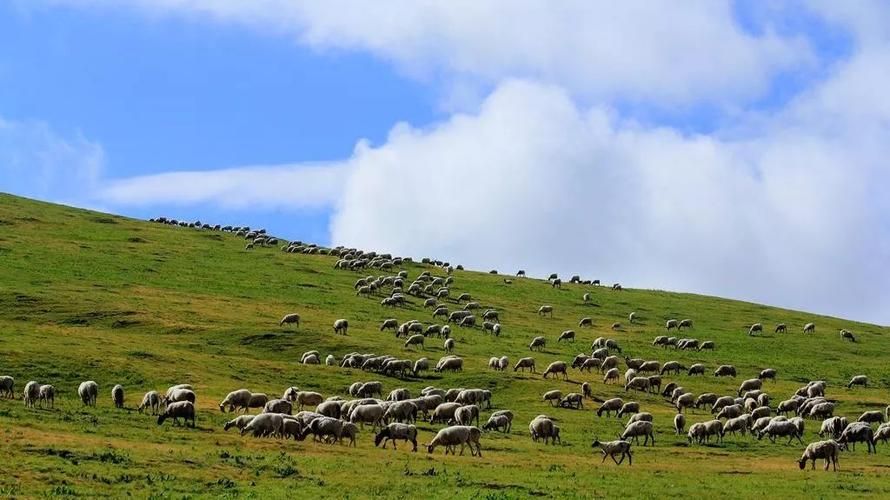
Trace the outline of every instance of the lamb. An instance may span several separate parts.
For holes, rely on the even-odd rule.
[[[613,411],[617,413],[625,403],[621,398],[612,398],[602,403],[600,407],[597,411],[597,416],[601,417],[603,413],[610,417]]]
[[[855,385],[859,386],[868,387],[868,377],[864,375],[855,375],[850,381],[847,385],[848,389]]]
[[[292,313],[284,315],[280,321],[279,326],[282,326],[286,324],[293,324],[298,327],[301,319],[299,314],[295,313]],[[361,287],[364,288],[366,287]]]
[[[803,331],[803,333],[814,333],[815,331],[815,324],[813,323],[808,323],[804,326]]]
[[[474,418],[478,427],[479,423],[479,408],[475,405],[465,405],[456,409],[454,415],[454,419],[458,425],[462,425],[467,426],[471,425]]]
[[[759,379],[764,380],[768,379],[775,380],[776,376],[776,370],[771,368],[767,368],[767,369],[762,370],[758,376]]]
[[[98,394],[99,387],[97,383],[93,381],[85,381],[79,385],[78,394],[83,404],[87,406],[96,406],[96,402]]]
[[[647,392],[650,390],[650,382],[648,378],[644,377],[634,377],[625,384],[625,391],[626,393],[629,389],[633,389],[638,391]]]
[[[727,376],[736,377],[736,368],[731,365],[721,365],[716,369],[714,373],[715,377],[720,377]]]
[[[748,331],[748,335],[751,336],[758,332],[762,333],[763,329],[763,325],[760,323],[755,323],[750,326],[750,327]]]
[[[557,340],[557,342],[566,341],[570,341],[574,342],[575,338],[575,331],[571,330],[566,330],[560,334]]]
[[[488,420],[483,426],[483,430],[496,430],[500,431],[504,433],[509,433],[511,429],[512,420],[505,415],[491,415]]]
[[[561,400],[562,396],[562,392],[558,390],[553,390],[543,393],[542,400],[550,402],[551,406],[555,406]]]
[[[619,436],[621,440],[628,441],[630,438],[638,443],[638,437],[644,436],[644,441],[643,446],[646,446],[651,438],[653,447],[655,444],[653,426],[652,422],[644,421],[637,421],[628,425],[620,436]]]
[[[281,414],[275,413],[265,413],[257,415],[239,431],[242,436],[249,433],[254,437],[279,436],[283,435],[284,418]],[[304,427],[309,426],[307,421]]]
[[[581,327],[591,327],[593,326],[593,322],[591,317],[583,317],[579,322],[578,326]]]
[[[547,378],[549,374],[557,375],[561,373],[564,379],[567,379],[567,366],[565,362],[561,361],[555,361],[550,364],[547,368],[543,374],[543,378]]]
[[[824,470],[828,470],[829,464],[833,466],[833,471],[837,471],[838,465],[838,458],[840,447],[839,443],[833,440],[815,442],[808,445],[798,463],[801,470],[805,469],[808,460],[812,460],[812,469],[815,470],[815,461],[820,458],[825,460]]]
[[[884,423],[885,420],[884,413],[880,411],[866,411],[858,418],[857,422],[874,423]]]
[[[743,381],[738,390],[738,395],[741,396],[745,391],[759,390],[762,388],[763,380],[758,378],[756,379],[750,379]]]
[[[617,415],[619,418],[625,415],[634,414],[639,414],[640,406],[638,402],[628,402],[623,404],[619,410]]]
[[[118,384],[112,388],[111,395],[113,403],[115,407],[120,409],[124,407],[124,390],[122,385]]]
[[[240,389],[229,393],[228,393],[224,400],[219,403],[219,410],[224,413],[227,411],[235,411],[241,409],[246,411],[249,405],[252,394],[248,389]]]
[[[392,440],[393,449],[396,450],[396,440],[402,440],[413,444],[412,452],[417,452],[417,428],[413,425],[398,423],[390,423],[376,434],[375,439],[375,446],[379,446],[382,441],[384,450],[388,442]]]
[[[544,315],[549,314],[552,319],[553,309],[553,307],[549,305],[543,305],[539,307],[538,312],[539,316],[543,316]]]
[[[160,397],[157,391],[151,391],[145,392],[145,394],[140,404],[137,409],[141,414],[145,409],[149,409],[151,415],[157,415],[160,405]]]
[[[224,424],[224,431],[228,431],[230,428],[235,427],[240,431],[250,423],[256,416],[250,415],[241,415],[229,421]]]
[[[855,443],[860,442],[865,442],[867,445],[867,453],[876,453],[874,434],[873,430],[868,424],[860,422],[855,422],[848,425],[841,435],[837,442],[841,444],[851,443],[855,452]]]
[[[445,455],[450,451],[455,455],[455,447],[460,444],[461,448],[460,455],[463,455],[464,447],[468,445],[472,455],[481,457],[481,447],[480,442],[482,431],[476,427],[462,426],[452,426],[440,430],[431,442],[427,446],[428,453],[432,454],[437,446],[445,446]]]
[[[372,429],[375,429],[382,424],[382,421],[385,411],[383,406],[378,404],[367,404],[355,407],[350,416],[350,422],[355,423],[360,423],[362,428],[366,422],[372,425]]]
[[[424,349],[424,343],[425,337],[421,334],[416,334],[409,337],[404,344],[404,347],[407,348],[410,346],[419,345],[421,349]]]
[[[545,338],[541,336],[538,336],[533,339],[529,345],[529,351],[533,351],[537,348],[538,351],[541,351],[546,346],[546,342]]]
[[[7,398],[14,399],[14,378],[10,376],[0,376],[0,396]]]
[[[274,399],[267,402],[263,408],[262,413],[273,413],[290,415],[292,412],[292,404],[288,401],[284,399]]]
[[[684,433],[686,422],[686,417],[682,413],[678,413],[674,418],[674,428],[677,435],[680,435]]]
[[[591,447],[595,448],[597,447],[601,448],[603,456],[601,463],[604,463],[607,457],[611,457],[616,464],[619,465],[624,461],[625,457],[628,459],[629,465],[632,465],[632,455],[630,450],[631,445],[628,441],[620,440],[605,442],[601,442],[596,438],[592,443]],[[621,454],[620,460],[617,460],[615,456]]]
[[[162,425],[165,420],[169,418],[173,419],[174,425],[179,425],[179,419],[182,418],[186,424],[191,420],[191,427],[195,428],[195,409],[194,404],[190,401],[179,401],[167,405],[164,411],[158,416],[157,423],[158,425]]]
[[[41,407],[45,404],[47,404],[51,407],[54,407],[55,387],[51,385],[40,385],[38,392],[38,400]]]
[[[347,335],[348,327],[348,321],[341,318],[336,320],[333,324],[333,329],[335,334]]]
[[[543,415],[539,415],[532,420],[529,424],[529,431],[534,441],[543,438],[545,443],[555,444],[558,440],[561,442],[559,435],[558,428],[552,419]]]

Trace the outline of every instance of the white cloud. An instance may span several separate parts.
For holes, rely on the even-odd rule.
[[[102,174],[105,161],[104,151],[100,144],[87,140],[79,132],[65,138],[44,122],[36,121],[13,121],[0,118],[0,190],[23,195],[64,202],[92,190]]]
[[[635,0],[620,2],[572,0],[557,3],[531,0],[476,1],[392,0],[370,3],[357,0],[299,1],[275,0],[138,0],[128,3],[154,15],[176,14],[250,26],[258,30],[294,36],[299,42],[321,50],[340,49],[364,51],[393,62],[407,72],[423,77],[471,78],[494,85],[504,78],[522,77],[560,85],[577,95],[595,99],[622,98],[667,107],[707,101],[723,104],[749,100],[764,94],[776,72],[796,69],[815,62],[804,38],[777,35],[767,22],[757,36],[747,32],[735,20],[731,0],[693,0],[681,4],[667,0]],[[45,0],[51,3],[84,6],[120,7],[120,3],[110,0]]]

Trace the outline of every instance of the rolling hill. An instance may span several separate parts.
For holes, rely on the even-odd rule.
[[[837,413],[854,419],[865,410],[882,410],[890,401],[889,328],[749,303],[681,293],[564,284],[558,290],[539,278],[513,279],[482,272],[454,271],[451,297],[462,292],[499,311],[503,332],[498,338],[476,329],[454,328],[455,353],[465,359],[460,373],[427,373],[403,379],[339,367],[300,365],[300,354],[313,349],[339,358],[352,351],[436,360],[444,354],[441,339],[428,339],[423,353],[403,348],[404,340],[378,328],[385,317],[432,323],[431,313],[416,296],[403,308],[383,308],[379,298],[357,296],[352,286],[359,277],[386,272],[335,270],[336,256],[283,253],[276,248],[244,249],[244,239],[229,233],[182,228],[0,195],[0,374],[16,378],[16,400],[0,399],[0,447],[8,465],[0,478],[0,496],[58,495],[167,497],[244,496],[275,498],[298,495],[348,498],[385,497],[467,497],[478,498],[723,495],[745,498],[768,496],[809,497],[890,495],[890,448],[879,444],[876,456],[861,448],[841,454],[841,472],[799,471],[796,462],[805,446],[729,435],[723,444],[692,445],[672,431],[674,409],[662,395],[625,392],[621,384],[603,385],[601,375],[569,370],[568,380],[542,379],[540,372],[550,362],[589,352],[593,339],[602,336],[617,340],[628,357],[706,365],[706,376],[664,375],[694,393],[735,394],[740,382],[768,367],[778,370],[778,380],[764,384],[775,405],[811,379],[828,381],[827,397],[838,402]],[[516,415],[512,432],[484,434],[481,457],[460,456],[375,448],[371,429],[360,432],[357,447],[243,437],[222,427],[232,415],[220,413],[217,404],[228,392],[242,387],[276,396],[289,386],[344,397],[351,382],[381,380],[385,391],[406,386],[415,395],[424,387],[477,387],[493,391],[493,409],[511,409]],[[596,417],[597,402],[587,399],[583,410],[552,408],[540,398],[545,391],[579,392],[582,381],[591,381],[594,398],[635,400],[655,417],[656,446],[634,446],[633,466],[601,463],[599,451],[591,448],[593,438],[614,439],[626,419]],[[144,392],[178,383],[192,383],[198,395],[197,428],[157,426],[154,419],[135,410]],[[714,351],[683,351],[651,345],[670,318],[693,318],[695,326],[681,335],[716,342]],[[54,385],[59,392],[54,409],[28,409],[22,404],[21,390],[29,379]],[[527,432],[528,420],[544,412],[559,419],[562,444],[533,443]],[[536,357],[538,374],[488,370],[490,356]],[[97,408],[82,407],[75,390],[83,380],[96,380],[101,388]],[[126,390],[125,410],[112,407],[109,390],[120,383]],[[425,270],[442,277],[446,271],[418,263],[404,264],[411,280]],[[280,316],[296,310],[303,318],[299,328],[279,328]],[[721,363],[738,367],[736,378],[716,378],[711,373]],[[419,422],[420,442],[428,442],[442,425]],[[351,322],[348,336],[335,336],[330,325],[341,316]],[[846,382],[855,374],[869,375],[870,387],[846,389]],[[543,352],[530,353],[528,343],[537,335],[549,341]],[[808,420],[804,442],[817,440],[819,421]],[[557,335],[570,328],[578,332],[575,343],[556,343]],[[689,412],[688,423],[712,419],[708,409]],[[747,336],[747,327],[756,321],[765,324],[764,335]],[[845,342],[837,334],[842,327],[855,332],[858,342]],[[553,318],[536,314],[542,303],[554,306]],[[805,336],[800,329],[809,321],[818,325],[815,334]],[[787,323],[788,334],[772,334],[772,325]],[[578,328],[579,318],[592,317],[593,328]],[[634,325],[626,320],[631,310],[640,318]]]

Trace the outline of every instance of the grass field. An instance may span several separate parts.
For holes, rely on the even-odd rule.
[[[16,378],[16,400],[0,400],[0,453],[6,460],[0,479],[0,496],[38,496],[237,497],[274,498],[310,495],[333,497],[485,498],[658,496],[811,497],[890,496],[890,448],[879,445],[877,455],[867,455],[863,446],[841,455],[841,472],[799,471],[795,462],[804,447],[728,436],[724,445],[692,446],[672,432],[673,407],[660,396],[625,392],[621,386],[602,384],[601,376],[570,371],[569,381],[543,380],[539,374],[488,371],[488,357],[506,355],[513,361],[530,354],[527,345],[533,336],[547,336],[547,349],[535,355],[539,372],[552,360],[570,360],[600,335],[617,339],[630,357],[706,364],[706,377],[666,376],[694,393],[734,394],[739,383],[769,366],[778,370],[778,380],[765,386],[777,404],[809,379],[828,380],[828,398],[839,400],[838,413],[855,419],[862,411],[888,405],[890,329],[754,304],[681,293],[569,285],[554,290],[542,279],[516,279],[512,285],[488,273],[455,271],[452,292],[465,292],[500,311],[504,332],[499,338],[456,327],[457,354],[465,358],[464,372],[404,380],[337,367],[299,365],[301,352],[313,349],[338,356],[354,350],[417,359],[391,334],[377,331],[383,318],[432,320],[420,303],[401,309],[381,308],[379,298],[356,297],[352,285],[361,273],[333,269],[334,257],[286,254],[275,249],[244,250],[244,241],[230,234],[173,227],[0,195],[0,374]],[[517,415],[511,434],[486,433],[481,458],[374,448],[370,428],[360,434],[357,448],[304,442],[252,439],[221,428],[230,417],[216,407],[227,392],[241,387],[278,396],[288,386],[342,396],[351,382],[377,379],[384,383],[384,393],[401,385],[417,393],[423,386],[488,388],[493,392],[493,409],[511,408]],[[580,411],[551,408],[540,399],[545,390],[578,391],[580,381],[592,381],[596,398],[625,397],[655,415],[657,446],[634,446],[634,465],[601,464],[598,450],[589,447],[595,436],[613,439],[625,419],[597,418],[593,400]],[[196,429],[156,425],[155,420],[134,410],[145,391],[188,382],[196,387],[199,411]],[[696,324],[685,336],[717,342],[714,352],[681,352],[651,346],[668,318],[688,318]],[[563,444],[552,446],[531,442],[526,423],[541,412],[559,418]],[[55,409],[26,409],[20,391],[30,379],[55,385],[60,392]],[[95,379],[101,386],[98,408],[83,408],[75,393],[78,383]],[[113,409],[109,392],[119,382],[127,392],[126,410]],[[277,319],[294,310],[304,318],[299,329],[279,329]],[[740,369],[736,379],[712,377],[713,368],[726,362]],[[872,387],[849,390],[844,386],[852,375],[868,374]],[[340,316],[350,319],[349,336],[334,336],[330,325]],[[571,327],[579,333],[575,344],[555,344],[558,333]],[[434,363],[443,353],[441,341],[429,339],[425,354]],[[440,427],[420,422],[420,442],[428,442]],[[746,336],[746,325],[761,321],[768,332],[757,337]],[[843,327],[856,332],[858,343],[843,342],[836,333]],[[535,311],[541,303],[554,305],[554,318],[540,318]],[[805,441],[816,441],[819,422],[809,421]],[[412,279],[423,270],[439,271],[416,263],[405,266]],[[688,414],[689,423],[711,419],[706,410]],[[773,335],[771,326],[782,321],[790,326],[787,334]],[[800,327],[813,320],[817,333],[804,337]],[[582,316],[592,316],[594,328],[576,328]],[[638,325],[626,324],[631,310],[641,318]],[[608,328],[617,320],[625,325],[619,333]],[[594,304],[583,304],[582,294],[590,291]]]

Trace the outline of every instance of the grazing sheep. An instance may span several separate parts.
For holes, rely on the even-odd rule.
[[[454,455],[457,444],[461,446],[460,455],[463,455],[465,446],[469,446],[471,451],[471,455],[481,457],[481,447],[480,442],[482,431],[476,427],[464,426],[451,426],[440,430],[431,442],[427,446],[428,453],[432,454],[437,446],[444,446],[446,456],[450,450]]]
[[[340,418],[342,414],[342,401],[326,401],[319,404],[316,408],[316,412],[327,417],[336,418]]]
[[[808,460],[812,460],[812,469],[815,470],[815,463],[817,459],[825,459],[824,471],[827,471],[831,463],[834,472],[838,470],[838,458],[840,447],[839,443],[833,440],[813,442],[807,446],[801,457],[798,461],[799,467],[801,470],[805,469]]]
[[[703,364],[697,363],[689,367],[688,372],[687,370],[688,375],[692,376],[695,375],[703,375],[705,371],[705,368]]]
[[[803,329],[803,333],[814,333],[816,328],[814,323],[807,323],[804,327]]]
[[[869,424],[876,423],[884,423],[885,420],[884,413],[880,411],[866,411],[856,420],[859,422],[864,422]]]
[[[775,328],[774,333],[786,333],[787,329],[786,325],[783,323],[778,323]]]
[[[424,350],[424,343],[425,337],[421,334],[416,334],[409,337],[404,344],[404,347],[407,348],[411,346],[419,345]]]
[[[444,349],[446,353],[452,353],[454,352],[455,342],[453,338],[449,338],[445,340],[444,345]]]
[[[429,370],[429,362],[427,358],[423,357],[415,361],[412,371],[414,376],[418,376],[421,372]]]
[[[677,329],[680,330],[683,328],[691,328],[693,327],[693,323],[691,319],[682,319],[677,325]]]
[[[684,409],[693,407],[695,402],[694,394],[686,392],[680,395],[676,398],[675,403],[676,408],[679,413],[683,413]]]
[[[867,453],[876,453],[876,448],[874,442],[874,433],[872,429],[868,424],[860,422],[853,422],[847,426],[838,440],[838,444],[852,444],[855,452],[855,443],[860,442],[865,442],[867,445]]]
[[[145,393],[145,394],[140,404],[137,409],[141,414],[145,409],[149,409],[151,415],[157,415],[160,407],[160,397],[158,392],[153,390]]]
[[[550,364],[547,368],[543,374],[543,378],[547,378],[549,374],[557,375],[561,373],[564,379],[567,379],[567,366],[565,362],[561,361],[555,361]]]
[[[0,376],[0,395],[5,398],[14,399],[14,378],[10,376]]]
[[[639,372],[644,373],[649,372],[654,373],[658,373],[661,368],[661,364],[656,361],[646,361],[639,366]]]
[[[704,423],[694,423],[689,429],[687,435],[688,442],[691,443],[694,441],[699,444],[703,443],[706,436],[705,427]]]
[[[249,433],[254,437],[282,436],[284,427],[284,418],[281,414],[275,413],[264,413],[253,417],[245,426],[241,428],[240,433],[242,436]],[[304,426],[308,427],[309,422],[305,422]]]
[[[723,431],[723,435],[730,434],[734,435],[737,431],[744,436],[751,423],[753,416],[751,415],[746,414],[729,419],[724,423]]]
[[[620,322],[616,322],[611,325],[611,329],[614,331],[616,331],[621,330],[622,326]]]
[[[167,405],[164,411],[157,417],[157,424],[162,425],[165,420],[169,418],[173,420],[174,425],[179,425],[179,419],[182,418],[186,424],[191,420],[191,427],[195,428],[195,408],[193,403],[189,401],[179,401]]]
[[[629,323],[634,324],[635,324],[636,317],[636,313],[635,312],[631,312],[628,316]]]
[[[556,406],[562,398],[562,392],[558,390],[550,390],[552,391],[545,392],[542,397],[542,400],[547,401],[552,405],[550,406]]]
[[[767,369],[762,370],[758,376],[759,379],[764,380],[768,379],[775,380],[777,374],[776,370],[771,368],[767,368]]]
[[[345,319],[337,319],[333,324],[333,329],[335,334],[347,335],[348,327],[348,321]]]
[[[293,324],[298,327],[301,319],[299,314],[295,313],[292,313],[284,315],[280,321],[279,326],[282,326],[286,324]],[[364,288],[366,287],[361,287]]]
[[[515,372],[521,369],[524,371],[527,367],[533,373],[535,373],[535,363],[534,358],[530,357],[520,358],[516,363],[513,368]]]
[[[241,415],[229,421],[224,424],[224,431],[228,431],[230,428],[235,427],[240,431],[250,423],[256,416],[250,415]]]
[[[115,407],[120,409],[124,407],[124,390],[122,385],[118,384],[112,388],[111,395],[113,403]]]
[[[715,370],[714,375],[716,377],[722,377],[727,376],[736,377],[736,368],[731,365],[721,365]]]
[[[552,319],[553,311],[553,307],[549,305],[543,305],[539,307],[538,312],[539,315],[542,316],[546,314],[549,314]]]
[[[38,391],[38,401],[41,408],[45,404],[51,407],[54,407],[55,387],[51,385],[40,385]]]
[[[821,425],[819,436],[823,437],[827,436],[833,439],[838,439],[841,435],[848,425],[847,419],[844,417],[831,417],[824,420]]]
[[[760,323],[754,323],[749,327],[748,334],[749,336],[753,336],[754,334],[759,332],[762,333],[763,329],[763,325]]]
[[[595,448],[597,447],[601,448],[603,456],[601,463],[605,462],[606,458],[611,457],[616,464],[619,465],[624,461],[625,457],[628,459],[629,465],[632,465],[632,455],[630,450],[631,445],[628,441],[621,440],[605,442],[601,442],[596,438],[592,443],[591,447]],[[621,455],[620,460],[616,459],[616,456],[620,453]]]
[[[890,424],[885,423],[880,425],[874,435],[874,442],[880,441],[886,444],[890,438]]]
[[[583,302],[586,303],[590,302],[592,299],[592,297],[590,293],[584,293],[582,297]]]
[[[632,440],[638,443],[638,438],[642,435],[644,438],[643,446],[646,446],[651,439],[653,447],[655,444],[653,426],[652,422],[644,421],[639,421],[629,424],[621,434],[619,439],[626,441]]]
[[[708,340],[710,341],[703,341],[701,344],[698,348],[699,351],[708,350],[714,351],[715,347],[715,343],[716,342]]]
[[[588,317],[583,317],[579,322],[579,328],[582,327],[592,327],[593,323],[592,318]]]
[[[817,419],[819,418],[823,419],[827,418],[832,417],[835,407],[834,403],[826,402],[822,402],[812,405],[809,409],[809,413],[805,414],[812,418]]]
[[[85,381],[79,385],[78,394],[83,404],[87,406],[96,406],[96,402],[98,395],[99,387],[97,383],[93,381]]]
[[[625,383],[625,393],[630,389],[632,389],[643,392],[650,392],[650,380],[646,377],[634,377]]]
[[[413,425],[398,423],[390,423],[376,434],[375,439],[375,446],[379,446],[382,441],[384,450],[388,442],[392,441],[393,449],[396,450],[396,440],[402,440],[413,444],[412,452],[417,452],[417,428]]]
[[[715,418],[719,420],[724,418],[728,419],[735,418],[741,415],[744,411],[743,407],[737,403],[732,405],[728,405],[722,408],[717,414]]]
[[[292,403],[284,399],[274,399],[269,401],[265,404],[263,408],[262,413],[271,413],[291,415],[292,411]]]
[[[506,415],[496,415],[492,414],[482,428],[484,430],[496,430],[505,433],[509,433],[512,425],[512,420]]]
[[[679,321],[675,319],[671,319],[666,321],[665,325],[665,329],[668,330],[675,329],[673,328],[678,328],[679,322]]]
[[[600,407],[597,411],[597,416],[601,417],[603,413],[610,417],[613,411],[617,413],[625,403],[621,398],[612,398],[602,403]]]
[[[559,435],[559,429],[552,419],[543,415],[539,415],[532,420],[529,424],[529,431],[533,441],[537,442],[539,439],[543,438],[545,443],[556,444],[557,440],[561,442]]]
[[[794,422],[787,420],[772,420],[758,435],[758,441],[766,435],[774,444],[777,437],[789,437],[788,445],[796,438],[802,444],[801,434],[799,427]]]
[[[529,349],[532,351],[536,349],[541,352],[546,345],[546,340],[543,336],[538,336],[533,339],[529,345]]]
[[[363,429],[365,423],[371,424],[373,429],[375,429],[382,425],[382,421],[385,410],[383,406],[379,404],[366,404],[355,407],[352,411],[349,421],[353,423],[359,423]]]
[[[628,402],[623,404],[619,410],[617,415],[619,418],[625,415],[637,414],[640,410],[640,406],[638,402]]]
[[[618,382],[620,378],[619,377],[619,372],[617,368],[610,368],[605,374],[603,379],[603,383],[606,384],[611,381]]]
[[[582,363],[579,368],[580,371],[586,371],[590,372],[594,368],[601,371],[602,365],[602,360],[597,358],[591,357],[592,358],[585,359]]]
[[[859,386],[868,387],[868,377],[864,375],[858,375],[853,377],[847,385],[848,389],[855,385]]]
[[[583,395],[578,393],[569,393],[564,397],[559,400],[557,405],[562,408],[581,409],[583,408]]]
[[[686,422],[686,418],[683,414],[679,413],[674,417],[674,428],[677,435],[680,435],[684,433]]]
[[[709,442],[711,436],[716,436],[718,443],[722,443],[724,438],[723,431],[723,423],[719,420],[712,420],[703,423],[704,429],[704,438],[706,442]]]
[[[681,370],[685,370],[686,369],[683,365],[676,361],[668,361],[661,367],[660,374],[663,375],[673,371],[677,376]]]
[[[471,425],[474,418],[478,427],[479,423],[479,407],[471,404],[462,406],[456,409],[454,415],[454,419],[458,425],[462,425],[467,426]]]
[[[762,389],[763,380],[758,378],[756,379],[751,379],[743,381],[738,390],[738,395],[741,396],[744,392],[749,391]]]
[[[703,406],[711,406],[717,401],[718,397],[715,393],[705,393],[698,396],[695,400],[694,407],[697,409]]]
[[[845,329],[841,329],[839,332],[840,336],[842,340],[849,340],[854,343],[856,342],[856,339],[854,335],[851,331]]]
[[[248,409],[252,393],[246,389],[240,389],[229,393],[228,393],[224,400],[219,403],[219,408],[221,412],[232,411],[237,411],[239,408],[245,411]]]
[[[593,398],[592,388],[589,382],[583,382],[581,385],[582,395],[585,397]]]
[[[436,372],[452,371],[453,372],[462,371],[463,363],[463,359],[459,357],[449,357],[444,359],[439,362],[434,370]]]

